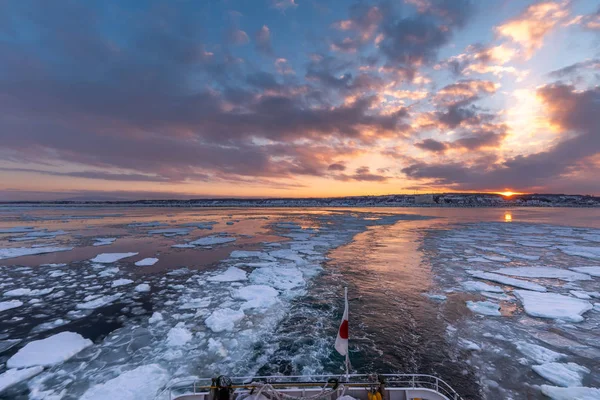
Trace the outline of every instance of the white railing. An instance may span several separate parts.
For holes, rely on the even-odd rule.
[[[271,376],[259,376],[229,377],[235,386],[249,385],[256,381],[272,384],[288,385],[292,388],[295,383],[315,383],[315,387],[322,387],[323,383],[333,378],[342,384],[348,383],[368,387],[380,384],[379,378],[383,378],[385,388],[399,388],[414,389],[421,388],[433,390],[452,400],[462,400],[458,393],[445,381],[433,375],[421,374],[351,374],[349,375],[305,375],[283,376],[279,375]],[[212,382],[212,378],[204,378],[194,380],[180,381],[166,387],[157,395],[156,399],[164,400],[167,393],[167,399],[172,400],[174,391],[182,393],[193,394],[206,393]],[[378,378],[373,381],[373,377]]]

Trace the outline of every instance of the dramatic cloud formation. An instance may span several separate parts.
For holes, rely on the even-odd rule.
[[[490,2],[485,4],[466,0],[428,0],[335,2],[323,4],[290,0],[207,2],[147,2],[136,6],[111,0],[104,2],[7,2],[0,6],[0,199],[53,198],[87,196],[129,197],[226,196],[304,196],[402,192],[419,186],[425,190],[492,190],[600,192],[595,176],[600,172],[598,17],[600,10],[595,2],[582,0],[576,7],[567,1]]]
[[[448,164],[426,163],[416,163],[403,169],[406,174],[414,178],[432,178],[437,185],[450,185],[465,189],[511,186],[517,189],[535,187],[552,187],[562,179],[578,178],[578,166],[587,162],[588,158],[597,156],[600,152],[600,87],[584,91],[578,91],[572,86],[556,84],[542,87],[538,90],[538,94],[548,109],[551,122],[564,134],[568,136],[548,150],[524,156],[518,156],[487,166],[482,163],[476,163],[471,166],[457,163]],[[600,165],[593,163],[592,168],[598,169]]]
[[[566,0],[561,2],[540,2],[527,7],[525,11],[517,17],[497,27],[497,31],[500,35],[508,37],[523,47],[528,57],[532,56],[534,51],[542,47],[544,38],[549,33],[562,21],[565,21],[569,14],[567,7],[569,3]]]

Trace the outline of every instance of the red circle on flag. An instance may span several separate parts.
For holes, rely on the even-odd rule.
[[[339,336],[343,339],[348,339],[348,321],[346,320],[344,320],[341,325],[339,329]]]

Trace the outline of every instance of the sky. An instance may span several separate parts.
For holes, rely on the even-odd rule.
[[[115,199],[213,197],[316,197],[447,192],[502,192],[600,194],[600,7],[597,1],[449,0],[360,1],[288,0],[49,1],[7,0],[0,3],[0,201],[75,199]]]

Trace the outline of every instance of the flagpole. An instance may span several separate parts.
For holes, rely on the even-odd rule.
[[[344,311],[341,323],[339,328],[337,337],[335,343],[335,348],[341,355],[345,356],[345,376],[347,381],[349,381],[350,368],[350,364],[348,342],[349,337],[348,330],[348,303],[347,294],[348,290],[346,286],[344,289]]]
[[[346,381],[349,382],[349,370],[350,366],[349,353],[349,347],[346,352],[345,361],[346,377]],[[349,288],[345,287],[345,298],[344,296],[345,302],[345,306],[347,307],[348,302],[347,297],[348,289]]]
[[[345,360],[346,378],[347,383],[349,380],[349,368],[350,364],[349,357],[349,353],[347,353],[346,356]]]

